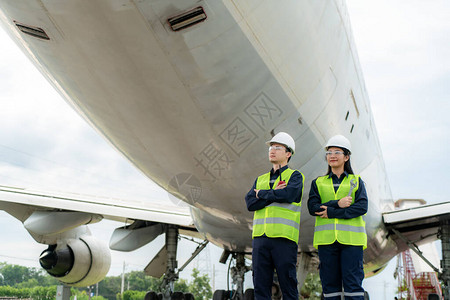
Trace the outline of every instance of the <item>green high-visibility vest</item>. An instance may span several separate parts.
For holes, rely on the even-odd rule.
[[[363,246],[364,250],[367,246],[367,237],[365,229],[365,223],[361,215],[355,218],[349,219],[326,218],[316,217],[314,236],[313,244],[316,249],[320,245],[327,245],[332,244],[336,241],[342,244],[358,246]],[[316,183],[322,204],[331,200],[338,200],[348,195],[350,188],[350,181],[355,180],[357,185],[353,190],[351,194],[353,204],[355,200],[355,194],[359,187],[359,175],[350,174],[344,178],[336,192],[334,190],[332,178],[328,175],[316,178]]]
[[[301,211],[301,200],[299,203],[295,202],[289,203],[282,203],[274,202],[267,206],[254,212],[253,229],[252,238],[262,236],[264,233],[267,237],[276,238],[286,238],[295,242],[298,243]],[[266,173],[258,177],[256,183],[256,189],[261,190],[267,190],[271,189],[270,184],[270,173]],[[288,168],[281,173],[281,178],[288,184],[289,179],[295,170],[294,170]],[[273,187],[277,186],[280,180],[279,176],[274,183]],[[302,184],[304,181],[304,175],[300,173],[302,177]],[[302,197],[304,184],[303,184],[300,199]]]

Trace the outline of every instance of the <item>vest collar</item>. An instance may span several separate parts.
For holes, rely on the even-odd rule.
[[[328,173],[328,178],[332,178],[333,176],[338,179],[340,180],[341,180],[345,177],[348,177],[348,173],[345,171],[341,174],[340,178],[337,178],[337,176],[338,175],[334,174],[331,170],[329,174]]]
[[[286,170],[288,167],[288,165],[287,165],[283,167],[282,168],[277,170],[278,171],[274,171],[273,167],[270,172],[270,175],[279,174]]]

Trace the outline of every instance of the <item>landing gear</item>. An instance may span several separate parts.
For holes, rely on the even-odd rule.
[[[174,300],[195,300],[193,294],[189,293],[183,294],[185,293],[179,292],[174,292],[169,299]],[[154,292],[148,292],[145,296],[144,300],[163,300],[163,294],[160,294],[162,293],[157,294]]]
[[[174,292],[171,297],[170,299],[173,300],[184,300],[185,298],[184,294],[181,292]]]
[[[171,225],[167,225],[165,229],[166,237],[166,244],[149,264],[146,268],[146,273],[154,277],[159,277],[164,274],[163,280],[161,284],[162,293],[158,294],[153,291],[148,292],[145,297],[145,300],[194,300],[193,294],[174,291],[174,284],[179,277],[179,273],[205,248],[208,243],[206,240],[198,246],[192,255],[182,267],[178,269],[176,257],[177,253],[177,247],[179,234],[177,226]],[[231,254],[232,259],[230,260],[229,275],[231,277],[233,289],[227,290],[216,290],[213,296],[213,300],[254,300],[254,289],[247,289],[244,294],[244,281],[245,273],[252,270],[251,266],[245,266],[245,253],[232,253],[225,250],[219,262],[225,263]],[[232,261],[235,261],[235,266],[231,267]]]
[[[245,273],[251,270],[251,267],[246,266],[245,264],[245,260],[244,253],[236,253],[232,255],[234,256],[233,257],[236,261],[236,265],[232,268],[231,269],[231,276],[233,283],[236,287],[236,297],[233,299],[243,299],[244,293],[244,281]]]
[[[157,294],[158,293],[152,292],[147,292],[144,298],[144,300],[158,300],[160,299]]]
[[[217,290],[215,291],[213,296],[213,300],[228,300],[232,299],[243,300],[253,300],[254,298],[254,289],[247,289],[243,295],[242,298],[239,298],[237,293],[233,290],[234,291]]]
[[[178,269],[177,259],[176,259],[179,234],[177,226],[169,225],[166,228],[166,242],[164,251],[160,251],[161,256],[165,256],[164,262],[166,267],[161,287],[164,292],[158,294],[152,291],[148,292],[145,297],[145,300],[194,300],[193,294],[174,291],[174,283],[178,280],[180,272],[205,248],[208,243],[206,240],[200,244],[189,259],[182,267]]]
[[[184,293],[184,299],[187,300],[195,300],[194,295],[190,293],[186,293],[185,295]]]
[[[443,293],[444,299],[450,299],[450,219],[441,219],[440,224],[440,230],[438,236],[441,240],[442,246],[442,253],[441,268],[442,272],[439,274],[439,278],[441,279],[444,284],[442,291]]]
[[[174,292],[170,297],[169,299],[174,300],[195,300],[194,296],[190,293]],[[163,300],[163,294],[160,293],[158,294],[154,292],[148,292],[145,296],[144,300]]]
[[[166,236],[167,258],[167,265],[162,284],[163,289],[164,293],[163,296],[163,300],[167,300],[171,299],[176,300],[181,298],[174,298],[170,296],[174,293],[174,285],[175,281],[179,279],[178,272],[176,272],[177,266],[176,253],[177,255],[178,233],[178,227],[169,225],[166,230]],[[175,296],[180,297],[178,294]]]
[[[253,300],[254,298],[254,289],[247,289],[244,294],[244,300]]]
[[[229,268],[230,275],[232,280],[232,284],[236,289],[225,291],[227,290],[216,290],[213,295],[213,300],[226,300],[230,299],[243,300],[254,300],[254,289],[247,289],[244,294],[244,281],[245,273],[253,269],[249,266],[245,265],[245,253],[231,253],[225,250],[219,262],[225,263],[227,259],[230,254],[232,255],[232,260],[235,260],[236,262],[234,267]],[[232,262],[230,261],[230,267]]]
[[[213,300],[220,300],[231,299],[231,291],[220,290],[216,290],[213,295]]]

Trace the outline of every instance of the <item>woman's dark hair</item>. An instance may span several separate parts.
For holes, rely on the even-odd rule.
[[[349,174],[354,174],[354,173],[351,166],[350,157],[350,153],[347,149],[338,147],[339,148],[343,151],[345,156],[348,155],[349,155],[349,159],[345,162],[344,167],[344,171],[348,173]],[[330,174],[331,172],[331,168],[328,164],[328,173],[326,175]]]

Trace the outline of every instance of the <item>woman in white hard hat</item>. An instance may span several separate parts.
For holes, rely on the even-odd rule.
[[[254,211],[253,228],[252,236],[253,240],[252,262],[253,270],[254,294],[255,300],[262,300],[271,299],[274,273],[274,268],[276,269],[281,290],[284,300],[298,300],[296,269],[301,209],[301,200],[303,191],[304,175],[297,170],[290,169],[287,164],[290,158],[295,152],[295,142],[289,134],[280,132],[267,142],[269,149],[268,157],[272,167],[271,171],[258,177],[245,198],[248,210]]]
[[[313,246],[318,249],[320,262],[320,275],[324,298],[328,300],[340,300],[342,295],[347,299],[364,299],[364,291],[362,283],[364,277],[363,262],[363,251],[367,246],[367,236],[365,230],[365,223],[362,217],[368,210],[368,201],[364,183],[360,176],[354,174],[350,163],[351,145],[348,139],[341,135],[337,135],[330,138],[325,147],[328,166],[328,171],[325,176],[321,176],[312,181],[308,203],[308,209],[310,214],[316,217]]]

